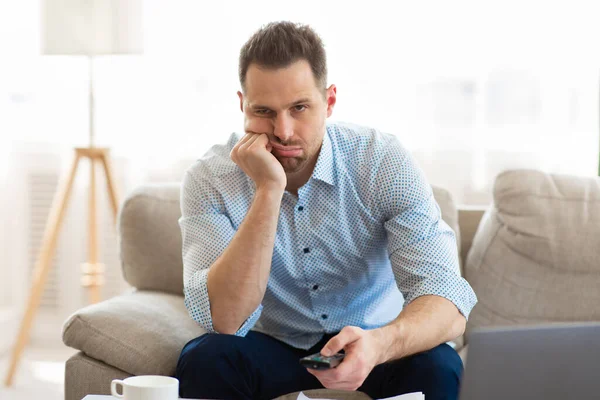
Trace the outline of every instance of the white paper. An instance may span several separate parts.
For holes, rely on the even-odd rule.
[[[311,399],[307,397],[307,396],[302,393],[304,392],[300,392],[297,398],[297,400],[329,400],[327,399]]]
[[[387,398],[381,400],[424,400],[425,398],[424,394],[421,392],[412,392],[414,393],[409,393],[392,397]]]
[[[415,393],[410,393],[382,399],[380,400],[425,400],[425,397],[422,392],[413,392]],[[300,392],[297,398],[297,400],[332,400],[330,399],[311,399],[306,396],[303,392]]]

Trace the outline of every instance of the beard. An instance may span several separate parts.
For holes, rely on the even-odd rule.
[[[313,166],[316,161],[315,158],[318,154],[322,143],[322,139],[311,142],[304,142],[300,141],[296,142],[283,142],[276,137],[269,135],[270,142],[281,146],[290,147],[298,147],[302,149],[302,153],[295,157],[288,157],[282,156],[273,148],[271,152],[282,166],[286,174],[294,174],[298,173],[310,165]]]
[[[286,174],[292,174],[297,172],[301,170],[305,167],[307,163],[308,157],[304,155],[299,157],[279,157],[275,155],[276,159],[280,162]]]

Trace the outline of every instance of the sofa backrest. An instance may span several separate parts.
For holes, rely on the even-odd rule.
[[[180,183],[168,183],[162,184],[146,185],[139,187],[129,194],[122,206],[119,216],[119,246],[124,279],[132,286],[142,290],[153,290],[176,294],[183,295],[182,241],[178,220],[181,216],[180,203]]]
[[[477,231],[467,258],[465,271],[466,277],[474,289],[479,300],[470,317],[468,329],[491,326],[573,321],[600,321],[600,178],[588,178],[549,174],[529,170],[506,171],[497,177],[493,192],[494,204],[485,214]]]
[[[119,245],[124,278],[131,286],[144,290],[153,290],[183,295],[183,273],[181,233],[178,221],[181,215],[180,204],[180,183],[169,183],[140,186],[127,196],[119,215]],[[434,186],[433,190],[434,196],[440,207],[443,219],[456,233],[460,250],[460,232],[458,226],[458,215],[456,207],[448,191]]]

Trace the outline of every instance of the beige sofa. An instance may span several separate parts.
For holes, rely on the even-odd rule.
[[[434,187],[434,194],[442,211],[443,218],[458,234],[465,276],[477,293],[479,301],[470,318],[468,329],[485,326],[539,323],[547,321],[600,321],[600,194],[600,179],[549,175],[534,171],[508,171],[498,176],[494,188],[494,204],[487,210],[467,208],[457,210],[447,191]],[[111,380],[132,375],[149,374],[173,375],[181,348],[187,341],[203,333],[187,314],[183,300],[181,241],[179,226],[179,184],[146,185],[132,192],[123,204],[119,220],[119,242],[124,278],[136,289],[110,300],[79,310],[66,321],[63,332],[63,343],[80,351],[66,362],[65,400],[80,400],[87,394],[108,394]],[[324,396],[350,399],[368,398],[359,392],[314,391],[306,393],[311,397]],[[464,358],[466,350],[461,339],[456,341],[459,352]],[[292,393],[284,398],[296,397]]]

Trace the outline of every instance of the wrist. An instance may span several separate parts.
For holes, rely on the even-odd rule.
[[[393,360],[403,357],[404,352],[402,326],[401,321],[395,321],[390,324],[374,330],[378,340],[378,364],[384,363]]]
[[[267,181],[269,182],[265,182],[255,183],[257,192],[270,193],[279,193],[279,192],[283,193],[285,190],[285,182]]]
[[[268,201],[280,202],[286,187],[280,187],[274,184],[264,184],[256,187],[255,197],[263,201]]]
[[[371,332],[375,338],[376,348],[375,354],[376,356],[376,365],[382,364],[390,360],[389,354],[391,350],[391,339],[390,334],[392,333],[387,329],[387,325],[383,327],[374,329]]]

